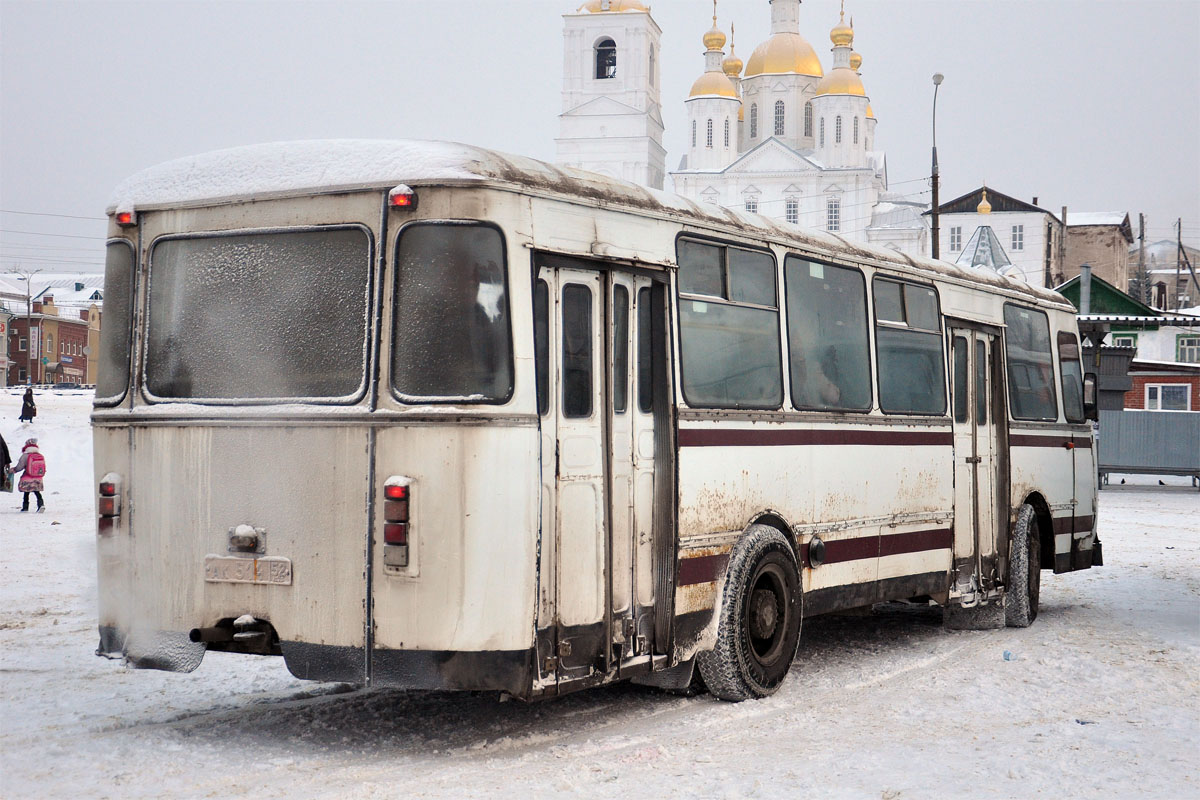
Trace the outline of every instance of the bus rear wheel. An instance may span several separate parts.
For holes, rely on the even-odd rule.
[[[1038,613],[1040,590],[1040,545],[1035,511],[1031,505],[1023,504],[1020,508],[1011,534],[1007,592],[1005,604],[1005,622],[1008,627],[1028,627],[1036,618]]]
[[[728,566],[716,646],[712,651],[699,654],[697,660],[701,675],[710,692],[721,699],[735,702],[754,697],[765,697],[775,692],[786,677],[798,646],[801,622],[801,590],[796,558],[789,541],[777,529],[757,524],[750,527],[734,546]]]

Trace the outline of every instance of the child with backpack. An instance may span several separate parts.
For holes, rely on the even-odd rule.
[[[43,489],[43,478],[46,472],[45,459],[37,446],[37,438],[29,438],[22,449],[22,453],[16,465],[8,469],[9,474],[24,472],[18,483],[18,491],[23,492],[23,504],[20,512],[29,512],[29,496],[32,492],[37,498],[37,512],[42,513],[45,509],[42,493]]]

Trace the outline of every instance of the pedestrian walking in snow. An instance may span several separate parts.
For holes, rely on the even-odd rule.
[[[29,438],[23,447],[22,453],[16,465],[7,470],[9,474],[24,473],[18,483],[18,491],[23,492],[23,504],[20,512],[29,512],[29,494],[35,494],[37,501],[37,513],[44,512],[45,508],[41,492],[44,490],[43,479],[46,469],[45,459],[38,448],[36,438]]]
[[[32,422],[37,413],[37,410],[32,389],[28,387],[23,397],[21,413],[19,420],[23,422]]]
[[[12,480],[8,469],[11,463],[11,455],[6,443],[2,435],[0,435],[0,491],[9,492],[13,492]]]

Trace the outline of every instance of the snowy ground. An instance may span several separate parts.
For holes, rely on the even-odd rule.
[[[88,394],[45,392],[32,427],[16,423],[19,394],[0,389],[0,431],[15,452],[32,432],[40,437],[48,462],[46,515],[16,514],[17,495],[0,495],[0,796],[8,798],[152,797],[355,798],[476,797],[932,798],[1199,797],[1200,778],[1200,494],[1180,479],[1135,478],[1101,492],[1100,522],[1107,567],[1076,575],[1044,575],[1041,616],[1031,629],[982,632],[945,632],[936,611],[889,608],[865,617],[838,617],[806,622],[798,660],[783,688],[770,699],[733,705],[623,685],[530,705],[498,702],[494,695],[430,695],[303,682],[289,676],[281,660],[212,653],[192,675],[133,670],[95,656],[93,496]]]

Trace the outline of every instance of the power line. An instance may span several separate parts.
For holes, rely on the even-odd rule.
[[[108,217],[81,216],[77,215],[60,214],[44,212],[35,212],[0,209],[0,213],[25,215],[87,220],[100,221],[106,221]]]
[[[105,241],[107,237],[102,237],[62,234],[6,229],[0,229],[0,232],[18,234],[46,236],[64,238],[68,238],[85,239],[97,241]]]

